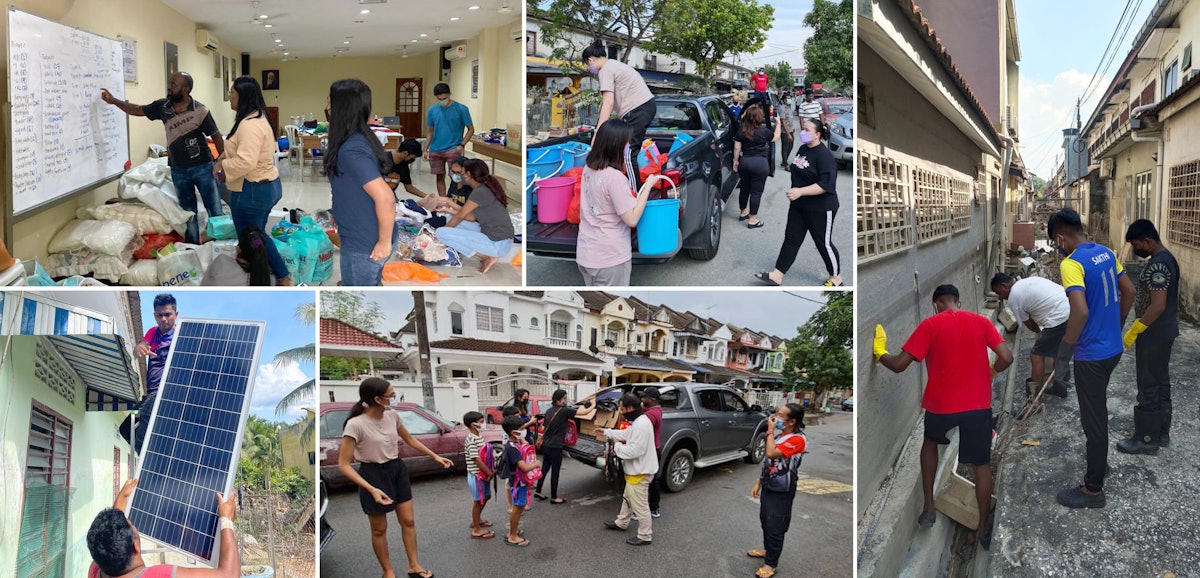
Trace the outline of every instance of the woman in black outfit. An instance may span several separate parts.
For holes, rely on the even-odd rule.
[[[553,407],[548,411],[543,420],[544,431],[541,435],[542,441],[541,450],[543,454],[542,468],[545,473],[538,481],[534,497],[543,501],[548,497],[541,492],[547,478],[552,478],[550,482],[550,500],[552,504],[561,504],[567,500],[558,496],[558,487],[559,475],[562,463],[565,435],[568,429],[570,420],[574,419],[578,408],[568,406],[567,391],[560,389],[551,394]]]
[[[752,106],[744,115],[739,132],[735,137],[733,170],[739,173],[740,181],[739,205],[740,211],[739,220],[748,220],[747,228],[754,229],[764,226],[763,222],[757,218],[757,213],[770,168],[769,145],[779,139],[779,127],[777,123],[773,131],[765,126],[762,107]]]
[[[828,128],[811,119],[805,119],[797,138],[801,145],[788,167],[791,174],[791,187],[786,193],[790,203],[784,240],[773,271],[756,273],[755,277],[761,281],[780,286],[784,276],[793,263],[806,235],[811,235],[831,277],[824,282],[824,286],[842,286],[839,254],[831,239],[833,223],[839,206],[836,190],[837,167],[832,154],[821,141],[828,137]]]

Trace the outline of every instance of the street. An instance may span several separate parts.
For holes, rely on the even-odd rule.
[[[1157,456],[1127,455],[1115,450],[1115,442],[1131,435],[1136,388],[1134,351],[1125,352],[1108,386],[1110,474],[1105,481],[1106,508],[1090,510],[1070,510],[1055,503],[1057,491],[1082,482],[1085,465],[1083,436],[1075,390],[1065,399],[1051,397],[1044,412],[1031,417],[1014,443],[1033,441],[1040,445],[1015,445],[1001,462],[994,542],[991,549],[991,575],[1127,577],[1168,575],[1193,576],[1200,566],[1200,552],[1194,543],[1200,520],[1200,502],[1195,499],[1197,472],[1200,468],[1200,445],[1196,428],[1200,373],[1195,362],[1200,353],[1200,330],[1181,321],[1171,360],[1172,397],[1176,408],[1169,447],[1159,449]],[[1018,377],[1016,403],[1024,403],[1023,382],[1028,372],[1028,353],[1034,338],[1024,328],[1013,369]]]
[[[763,195],[759,216],[766,224],[763,228],[748,230],[744,221],[738,221],[738,189],[732,192],[725,207],[720,248],[715,258],[706,262],[693,259],[682,252],[665,264],[634,265],[631,278],[631,286],[766,286],[752,277],[756,272],[772,270],[782,242],[787,219],[788,201],[784,193],[790,186],[790,173],[777,166],[774,178],[768,179]],[[839,207],[831,240],[841,256],[841,273],[845,286],[854,285],[854,180],[852,170],[839,170],[837,180]],[[574,260],[548,258],[529,254],[525,263],[528,284],[532,286],[577,286],[583,283]],[[806,238],[795,262],[784,281],[784,286],[818,286],[829,276],[812,238]]]
[[[751,576],[762,561],[746,557],[747,549],[762,547],[757,503],[748,497],[760,467],[738,461],[698,470],[692,484],[679,494],[662,493],[662,517],[654,520],[654,544],[639,549],[623,543],[630,534],[604,530],[603,522],[614,518],[620,506],[620,495],[604,481],[599,471],[566,457],[558,492],[569,501],[559,506],[537,500],[521,521],[531,546],[521,549],[504,546],[505,497],[493,498],[483,516],[496,524],[497,538],[483,541],[469,539],[470,503],[463,474],[436,475],[412,480],[421,565],[441,576],[487,576],[501,573],[525,576]],[[837,412],[823,424],[806,428],[810,446],[803,460],[791,527],[787,535],[778,576],[852,576],[853,414]],[[321,576],[374,576],[380,571],[371,548],[368,525],[354,488],[334,491],[326,517],[338,534],[321,556]],[[393,566],[399,575],[406,567],[398,522],[392,516],[388,536]]]

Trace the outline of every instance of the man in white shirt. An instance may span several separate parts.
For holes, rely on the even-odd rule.
[[[1030,355],[1031,365],[1031,375],[1026,385],[1031,396],[1036,393],[1035,388],[1040,387],[1045,374],[1046,359],[1055,357],[1065,332],[1070,310],[1069,301],[1062,286],[1042,277],[1030,277],[1017,280],[1005,273],[998,273],[991,279],[991,288],[1001,298],[1006,300],[1016,320],[1038,335]],[[1067,397],[1066,380],[1069,376],[1059,376],[1046,392],[1063,398]]]
[[[626,484],[621,509],[615,521],[605,521],[604,526],[610,530],[625,531],[631,522],[631,516],[637,514],[638,536],[627,539],[626,543],[633,546],[650,545],[652,540],[652,518],[648,498],[649,486],[658,470],[659,465],[655,450],[653,426],[651,420],[642,413],[640,397],[631,392],[626,392],[619,402],[619,412],[632,424],[626,429],[595,428],[594,432],[597,436],[603,435],[605,439],[616,442],[612,451],[623,460],[623,467]]]
[[[816,120],[820,124],[824,124],[823,113],[823,108],[821,104],[813,101],[813,93],[811,89],[806,89],[804,93],[804,101],[799,104],[798,113],[801,122],[810,119]]]

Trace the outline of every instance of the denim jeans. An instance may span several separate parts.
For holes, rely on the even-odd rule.
[[[280,179],[276,179],[262,184],[245,181],[242,192],[231,191],[230,202],[231,215],[236,231],[240,235],[246,227],[258,227],[267,238],[266,249],[271,269],[277,281],[289,277],[289,272],[274,243],[266,233],[266,226],[270,212],[282,197],[282,188]]]
[[[481,232],[481,227],[477,222],[463,221],[454,227],[442,227],[437,230],[437,235],[440,240],[460,253],[464,257],[477,254],[495,257],[505,257],[512,247],[512,239],[506,239],[499,241],[493,241]]]
[[[381,284],[383,267],[391,257],[391,252],[381,260],[377,261],[371,260],[369,252],[364,253],[342,249],[340,253],[340,273],[342,286],[377,286]],[[394,248],[398,235],[398,228],[393,227],[392,246]]]
[[[171,171],[173,184],[177,191],[179,204],[183,209],[197,214],[188,221],[185,237],[186,243],[199,244],[200,238],[197,198],[198,193],[210,217],[224,215],[216,182],[212,175],[213,161],[199,165],[180,168],[172,166]]]

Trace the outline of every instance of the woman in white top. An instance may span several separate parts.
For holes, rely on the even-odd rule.
[[[282,196],[282,188],[274,158],[277,148],[276,133],[268,117],[265,102],[258,81],[247,75],[234,80],[229,94],[231,108],[236,111],[235,122],[226,139],[225,151],[214,163],[214,177],[224,181],[230,192],[231,215],[238,234],[248,227],[255,226],[265,232],[269,213]],[[272,239],[266,248],[271,267],[278,285],[293,285],[289,272]]]
[[[399,455],[399,441],[448,468],[454,466],[450,460],[432,451],[409,433],[399,415],[392,407],[396,401],[395,389],[383,378],[372,377],[363,380],[359,387],[360,401],[354,405],[343,427],[343,438],[339,458],[339,471],[358,486],[361,507],[370,520],[372,546],[385,576],[393,575],[387,539],[387,516],[394,511],[400,522],[405,553],[408,561],[407,575],[416,578],[432,578],[434,574],[418,564],[417,541],[411,488],[406,467]],[[358,461],[358,471],[352,466]]]

